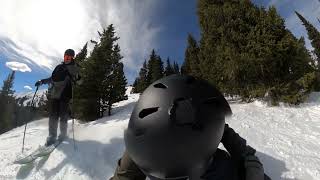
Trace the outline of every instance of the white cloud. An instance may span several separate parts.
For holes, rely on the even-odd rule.
[[[97,1],[85,0],[57,0],[53,1],[49,0],[1,0],[0,13],[0,36],[11,39],[17,46],[16,51],[29,59],[39,66],[52,69],[60,61],[65,49],[72,48],[77,51],[81,49],[85,42],[91,39],[97,38],[97,31],[112,23],[115,25],[117,34],[120,38],[119,42],[123,57],[123,61],[127,70],[132,71],[136,70],[137,66],[140,66],[145,57],[148,55],[152,48],[156,48],[155,39],[158,35],[160,28],[153,25],[151,21],[151,17],[155,12],[157,5],[160,1],[141,0],[137,1],[127,0],[101,0]]]
[[[32,90],[32,88],[31,87],[26,85],[26,86],[23,87],[28,90]]]
[[[6,66],[12,70],[16,71],[25,72],[29,72],[33,71],[27,66],[29,65],[22,63],[13,61],[11,62],[6,62]]]
[[[156,47],[155,40],[159,33],[162,27],[152,25],[151,17],[155,11],[157,4],[161,1],[139,0],[141,1],[123,0],[94,1],[88,0],[84,0],[85,7],[87,8],[86,10],[91,18],[96,21],[91,23],[98,23],[100,27],[99,30],[103,27],[107,27],[111,23],[115,25],[116,35],[120,37],[119,42],[121,49],[122,55],[124,56],[123,60],[125,67],[129,70],[135,70],[140,67],[146,56],[148,56],[151,50]],[[95,35],[97,29],[93,29]]]

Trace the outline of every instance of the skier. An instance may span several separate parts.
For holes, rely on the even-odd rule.
[[[264,173],[263,165],[255,155],[255,149],[247,145],[245,140],[242,138],[231,128],[225,122],[225,117],[232,114],[231,108],[222,94],[214,87],[208,83],[202,80],[198,80],[190,76],[172,75],[161,79],[152,84],[144,91],[136,105],[131,115],[128,126],[124,134],[124,138],[126,149],[122,157],[119,161],[113,177],[109,180],[143,180],[147,177],[152,180],[163,180],[167,179],[174,180],[258,180],[269,179]],[[218,148],[220,141],[228,152]]]
[[[49,96],[49,104],[50,108],[49,117],[49,134],[46,141],[45,146],[50,146],[56,142],[58,121],[60,117],[60,133],[58,139],[61,142],[67,135],[67,121],[69,117],[69,102],[73,95],[72,90],[73,86],[80,78],[78,71],[78,67],[74,60],[75,52],[71,49],[67,49],[64,54],[64,62],[55,67],[50,78],[40,80],[35,83],[35,86],[39,86],[43,84],[49,84],[49,90],[48,88]]]

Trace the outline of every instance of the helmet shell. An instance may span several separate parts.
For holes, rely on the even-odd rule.
[[[147,176],[162,179],[172,179],[195,176],[199,178],[210,161],[220,142],[223,134],[225,122],[225,116],[232,113],[229,105],[222,94],[213,86],[205,81],[196,79],[190,76],[178,75],[172,75],[161,79],[150,85],[142,94],[139,100],[134,108],[129,121],[128,128],[125,130],[124,137],[126,148],[130,156]]]

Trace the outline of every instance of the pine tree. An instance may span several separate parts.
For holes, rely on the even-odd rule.
[[[165,73],[164,71],[165,76],[170,76],[168,75],[174,74],[174,70],[170,62],[169,56],[167,59],[167,63],[165,69]]]
[[[187,75],[188,73],[186,70],[185,64],[184,62],[180,68],[180,73],[183,75]]]
[[[86,43],[81,50],[75,57],[75,62],[79,64],[80,64],[86,59],[87,53],[87,47],[88,43]]]
[[[87,60],[82,63],[81,73],[83,82],[76,89],[76,95],[75,100],[76,110],[75,108],[77,118],[82,119],[86,121],[91,121],[96,119],[99,118],[100,114],[100,106],[99,108],[100,103],[99,98],[99,90],[98,81],[102,79],[98,77],[98,70],[99,66],[96,61],[97,57],[98,44],[96,44],[90,56]]]
[[[163,77],[163,63],[160,56],[157,55],[154,50],[152,50],[149,61],[148,62],[148,72],[147,79],[149,83],[148,85]]]
[[[149,60],[147,61],[145,60],[142,67],[139,72],[139,76],[135,79],[133,90],[134,93],[140,93],[144,91],[148,86],[157,80],[163,77],[166,73],[165,69],[164,71],[163,63],[160,56],[156,54],[155,50],[152,50],[151,55],[150,53]],[[170,71],[170,67],[169,69],[167,65],[166,69]],[[173,68],[170,64],[172,70],[173,72]]]
[[[174,74],[180,74],[180,69],[178,63],[174,62],[173,68]]]
[[[154,71],[155,62],[157,58],[157,56],[154,49],[153,49],[150,55],[147,65],[148,72],[147,75],[147,80],[148,84],[150,84],[154,81],[153,77]]]
[[[148,76],[148,70],[147,61],[145,60],[142,67],[139,72],[139,77],[137,77],[133,86],[134,89],[133,90],[134,93],[140,93],[144,91],[147,87],[149,85]]]
[[[296,14],[302,22],[306,29],[308,33],[308,36],[311,41],[311,44],[314,49],[314,51],[313,51],[317,58],[318,70],[320,70],[320,32],[308,21],[300,14],[297,12],[295,12]]]
[[[317,64],[317,68],[318,72],[316,72],[315,77],[316,79],[314,83],[314,90],[319,91],[320,89],[320,43],[320,32],[309,22],[300,14],[297,11],[296,13],[297,15],[302,22],[306,29],[308,33],[308,36],[311,41],[311,44],[313,48],[314,48],[313,53],[316,57]],[[318,20],[320,23],[319,19]]]
[[[132,92],[136,93],[135,92],[135,90],[137,86],[138,82],[138,76],[134,81],[132,85]]]
[[[15,71],[13,71],[8,75],[7,79],[3,81],[3,85],[0,93],[2,96],[12,96],[14,93],[13,86],[15,75]]]
[[[119,61],[123,58],[120,54],[120,45],[116,44],[113,49],[111,60],[112,62],[111,68],[111,72],[106,78],[108,84],[107,87],[109,88],[105,95],[107,100],[106,106],[107,105],[108,114],[110,117],[111,113],[112,105],[116,102],[127,99],[127,97],[125,94],[126,90],[126,86],[127,84],[123,69],[123,63]]]
[[[0,134],[7,131],[8,130],[13,127],[14,123],[14,114],[15,100],[13,96],[14,91],[13,88],[12,90],[15,76],[15,71],[12,71],[3,82],[3,84],[2,88],[0,92],[0,105],[1,109],[0,114]]]
[[[134,93],[138,93],[138,83],[139,79],[138,78],[140,77],[136,77],[132,85],[132,92]]]
[[[122,57],[120,54],[120,47],[114,43],[120,38],[115,36],[115,30],[112,24],[105,29],[104,28],[102,32],[98,32],[100,38],[100,42],[96,42],[93,50],[89,57],[83,62],[82,67],[83,82],[79,89],[80,104],[79,112],[81,112],[80,117],[86,120],[94,120],[103,116],[105,111],[108,111],[108,114],[110,114],[112,105],[114,102],[125,99],[125,90],[126,80],[124,76],[123,69],[123,65],[120,61]]]
[[[201,74],[199,64],[199,60],[198,56],[199,54],[199,48],[197,42],[192,36],[190,33],[188,36],[188,43],[187,48],[185,52],[185,61],[184,61],[182,69],[184,74],[188,74],[196,77],[200,77],[201,79]]]
[[[289,30],[285,28],[284,20],[279,15],[274,7],[267,9],[259,8],[248,0],[242,1],[227,0],[223,1],[198,0],[198,12],[202,36],[200,41],[198,58],[201,77],[216,85],[221,90],[225,93],[232,95],[240,95],[244,100],[249,101],[253,98],[263,98],[267,91],[274,90],[273,96],[275,101],[283,100],[289,102],[286,97],[295,97],[290,103],[295,101],[298,102],[310,89],[306,90],[298,84],[298,80],[304,77],[311,77],[307,74],[312,72],[311,59],[304,45],[303,39],[296,39]]]
[[[86,107],[81,107],[83,103],[83,99],[81,95],[83,95],[80,93],[84,93],[82,90],[83,86],[74,85],[73,90],[74,93],[73,98],[73,103],[71,107],[71,112],[73,116],[77,118],[81,118],[82,110]],[[87,47],[88,43],[86,43],[81,50],[75,57],[75,63],[79,66],[80,72],[80,81],[83,81],[83,74],[85,74],[85,60],[87,56]]]

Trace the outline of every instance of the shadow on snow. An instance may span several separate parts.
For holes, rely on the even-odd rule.
[[[74,150],[74,145],[72,139],[69,138],[58,147],[56,148],[63,153],[66,157],[52,169],[42,169],[43,166],[49,158],[53,158],[53,154],[51,154],[51,157],[43,157],[37,162],[32,163],[24,166],[21,166],[17,174],[17,179],[24,179],[28,177],[34,168],[36,172],[42,171],[45,179],[49,179],[54,177],[62,171],[68,171],[71,167],[80,173],[76,174],[84,175],[91,179],[106,179],[113,175],[118,159],[121,157],[124,150],[124,143],[122,138],[115,138],[111,139],[109,144],[104,144],[97,141],[88,140],[84,141],[75,141],[78,150]],[[63,172],[62,174],[69,174]]]

